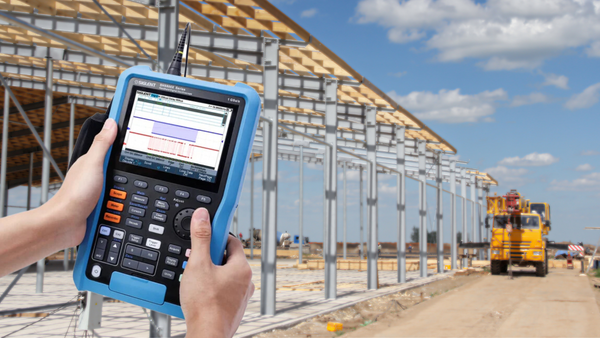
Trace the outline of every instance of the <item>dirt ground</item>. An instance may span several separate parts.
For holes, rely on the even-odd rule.
[[[552,269],[546,278],[535,277],[534,272],[517,272],[511,281],[506,275],[498,276],[486,276],[453,292],[442,295],[431,301],[423,303],[393,317],[391,315],[373,324],[344,335],[350,337],[484,337],[600,337],[600,312],[597,300],[598,292],[591,284],[588,277],[580,277],[578,271],[562,269]]]
[[[453,277],[407,291],[373,299],[355,305],[329,314],[318,316],[309,321],[307,321],[285,330],[277,330],[256,336],[259,338],[294,337],[303,338],[309,337],[313,338],[322,337],[335,337],[373,323],[388,316],[396,314],[418,304],[428,301],[440,295],[472,282],[489,273],[483,272],[469,271],[466,275]],[[344,332],[332,333],[326,330],[327,322],[342,322],[344,326]]]

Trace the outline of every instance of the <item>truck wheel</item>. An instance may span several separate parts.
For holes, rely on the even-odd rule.
[[[506,261],[501,261],[501,273],[507,273],[508,271],[508,262]]]
[[[492,275],[496,275],[500,274],[501,270],[501,261],[496,260],[492,260],[491,263],[491,273]]]
[[[546,273],[545,274],[546,269],[546,266],[545,261],[543,262],[537,262],[536,265],[536,275],[539,277],[545,277]]]

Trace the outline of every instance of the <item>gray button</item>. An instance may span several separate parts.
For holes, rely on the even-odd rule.
[[[118,261],[118,254],[113,252],[109,252],[108,257],[107,256],[106,262],[112,264],[116,265]]]
[[[96,249],[96,250],[94,254],[94,259],[99,260],[103,260],[104,256],[105,250],[100,249]]]
[[[139,262],[136,261],[131,259],[125,258],[123,261],[123,266],[131,269],[136,270],[138,267]]]
[[[166,193],[164,194],[168,193],[169,190],[168,187],[163,186],[159,185],[157,185],[154,187],[155,191],[156,191],[160,193]]]
[[[141,229],[142,227],[142,221],[136,220],[129,218],[127,218],[126,221],[126,225],[137,229]],[[130,239],[131,241],[131,237],[130,235]]]
[[[154,261],[156,261],[158,257],[158,253],[153,251],[142,249],[141,253],[141,257],[147,259]]]
[[[142,217],[146,216],[145,215],[145,210],[143,209],[131,206],[129,208],[129,212],[130,214]]]
[[[134,182],[134,186],[140,188],[144,189],[147,188],[148,184],[148,183],[144,181],[137,180],[135,181]]]
[[[112,241],[109,252],[113,252],[118,253],[120,249],[121,243],[114,241]]]
[[[180,254],[181,252],[181,247],[173,244],[169,244],[168,248],[168,252],[176,254]]]
[[[137,244],[142,244],[143,240],[143,237],[138,235],[132,234],[130,234],[129,239],[130,242]]]
[[[153,212],[152,215],[152,219],[157,221],[164,222],[162,223],[166,222],[167,218],[168,217],[164,214],[156,212]]]
[[[210,204],[212,200],[210,197],[202,195],[198,195],[196,199],[198,200],[196,201],[206,204]]]
[[[105,249],[107,244],[107,240],[103,238],[99,238],[97,243],[96,248],[99,249],[103,250]]]
[[[128,245],[126,248],[126,253],[132,255],[137,256],[141,256],[141,251],[143,250],[139,248],[134,246]]]
[[[139,203],[145,205],[147,205],[148,201],[148,197],[142,196],[135,194],[133,194],[131,200],[131,202]]]
[[[142,263],[144,262],[139,262],[137,269],[139,271],[149,274],[153,274],[154,272],[154,266],[150,264]]]
[[[91,274],[94,278],[98,278],[100,276],[102,268],[98,265],[95,265],[92,267]]]
[[[175,278],[175,272],[168,270],[163,270],[162,273],[162,277],[167,279],[172,280]]]
[[[189,192],[180,190],[177,190],[175,193],[176,197],[185,198],[189,198],[190,194]]]
[[[160,209],[169,210],[169,204],[165,201],[160,200],[156,200],[155,203],[155,207]]]
[[[126,177],[118,175],[115,175],[114,177],[114,181],[118,183],[126,184],[128,181],[128,179]]]
[[[165,264],[176,267],[178,266],[178,259],[171,257],[166,257],[165,262]]]

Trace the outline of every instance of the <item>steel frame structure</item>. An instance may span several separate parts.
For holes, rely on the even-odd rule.
[[[168,1],[157,10],[158,21],[148,14],[155,8],[122,3],[145,15],[131,19],[124,15],[116,15],[118,5],[100,6],[94,18],[68,11],[46,13],[47,8],[8,0],[0,0],[0,75],[5,91],[0,180],[0,196],[4,196],[12,184],[6,181],[9,130],[11,101],[16,105],[24,120],[28,116],[12,93],[11,88],[43,89],[46,93],[45,104],[44,143],[37,137],[39,148],[43,150],[42,201],[47,198],[49,183],[64,178],[52,154],[52,93],[63,93],[70,103],[68,157],[72,151],[75,127],[83,123],[84,118],[75,119],[76,105],[106,108],[114,92],[119,75],[128,65],[156,65],[145,56],[155,57],[160,68],[165,69],[172,55],[168,48],[177,37],[184,22],[194,22],[189,59],[188,77],[228,84],[245,83],[256,89],[263,101],[262,121],[256,136],[251,161],[252,173],[257,158],[263,159],[263,232],[261,284],[261,314],[276,315],[276,270],[277,162],[283,160],[322,164],[324,172],[324,219],[325,299],[336,299],[338,166],[344,166],[344,182],[347,170],[359,170],[361,174],[361,256],[362,252],[362,170],[367,170],[367,231],[368,289],[377,289],[377,244],[378,220],[377,173],[397,174],[398,248],[398,283],[406,283],[406,178],[419,181],[421,277],[427,276],[426,190],[428,185],[437,189],[438,272],[444,272],[442,206],[443,192],[451,193],[451,268],[456,269],[456,183],[461,184],[463,239],[468,240],[466,207],[467,200],[473,204],[471,237],[475,232],[475,184],[480,192],[479,240],[483,232],[483,202],[481,190],[498,183],[488,175],[456,164],[468,164],[454,159],[456,149],[364,78],[321,43],[265,0],[230,0],[228,4],[216,0],[196,1]],[[168,327],[169,320],[152,312],[152,318]],[[43,291],[43,271],[38,270],[38,291]],[[35,136],[40,130],[28,122],[30,133]],[[54,166],[59,178],[50,175],[50,163]],[[466,185],[471,186],[471,200],[466,197]],[[450,192],[443,189],[443,182],[450,182]],[[30,164],[29,185],[33,184],[31,159]],[[301,222],[300,247],[302,252],[303,238]],[[12,186],[27,183],[15,180]],[[427,184],[427,180],[435,181],[436,185]]]

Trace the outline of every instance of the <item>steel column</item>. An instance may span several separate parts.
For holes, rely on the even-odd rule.
[[[0,217],[4,217],[8,214],[5,205],[7,201],[5,200],[6,196],[7,188],[6,179],[7,169],[8,145],[10,109],[10,97],[9,92],[5,87],[4,94],[4,108],[3,112],[2,135],[2,143],[0,165],[0,206],[1,210]]]
[[[344,178],[343,183],[344,187],[343,200],[344,205],[343,210],[343,260],[347,259],[347,164],[345,161],[343,167],[343,172]]]
[[[369,160],[367,174],[368,178],[367,191],[367,216],[368,220],[367,249],[367,289],[374,290],[378,288],[378,273],[377,268],[378,250],[378,236],[377,231],[378,221],[377,198],[378,200],[377,177],[376,135],[376,116],[377,112],[375,107],[370,106],[366,108],[366,127],[367,159]]]
[[[360,260],[364,259],[364,245],[363,224],[364,220],[363,209],[363,168],[364,167],[360,166],[359,171],[359,213],[360,241],[359,248]]]
[[[28,178],[27,195],[26,209],[28,212],[31,208],[31,191],[33,179],[33,171],[34,153],[32,152],[30,153],[29,170]]]
[[[470,180],[470,193],[472,209],[471,210],[471,231],[470,242],[477,242],[477,220],[476,216],[477,204],[476,179],[476,175],[471,175]],[[474,255],[478,255],[481,250],[477,249],[473,250]]]
[[[158,63],[159,67],[162,71],[166,71],[168,68],[178,45],[177,35],[178,33],[179,3],[177,0],[162,0],[157,2],[158,12]]]
[[[405,126],[397,126],[396,128],[396,151],[397,169],[400,174],[397,174],[397,201],[398,223],[397,259],[398,283],[406,283],[406,200],[405,153]]]
[[[275,315],[276,307],[276,259],[277,235],[277,178],[278,162],[277,157],[278,137],[278,88],[279,40],[265,37],[263,46],[264,56],[263,60],[264,74],[264,95],[263,110],[264,116],[270,123],[263,123],[263,206],[261,272],[261,315]]]
[[[438,160],[436,173],[437,191],[437,210],[436,214],[437,218],[437,268],[438,273],[444,273],[444,257],[443,216],[443,188],[442,165],[442,153],[440,152],[437,159]]]
[[[468,238],[467,215],[467,203],[468,203],[466,187],[467,180],[466,169],[462,168],[461,171],[461,186],[462,206],[462,237],[461,242],[465,243],[469,242]],[[468,266],[468,260],[466,256],[468,255],[468,249],[463,249],[463,253],[464,257],[462,261],[462,266],[463,268]]]
[[[427,190],[426,179],[426,144],[424,140],[419,140],[418,143],[419,167],[419,219],[419,236],[420,266],[420,277],[427,277],[427,212],[426,208],[427,204],[426,194]]]
[[[450,161],[450,180],[451,202],[451,253],[450,257],[451,263],[451,269],[454,270],[457,268],[457,239],[456,216],[456,160],[452,158]]]
[[[155,311],[151,311],[150,315],[151,319],[150,326],[150,338],[169,338],[171,337],[170,333],[171,329],[171,316],[161,313]]]
[[[303,232],[303,195],[304,176],[303,172],[304,164],[304,154],[303,147],[304,146],[300,145],[299,178],[299,264],[303,264],[303,243],[304,239]]]
[[[69,165],[72,159],[72,155],[74,144],[74,137],[75,115],[75,101],[71,99],[70,108],[69,130],[68,153],[68,159]],[[73,252],[74,248],[64,249],[63,266],[64,270],[67,271],[69,266],[69,251],[73,256],[72,250]]]
[[[52,102],[53,96],[53,59],[47,56],[46,71],[46,80],[45,103],[44,134],[44,144],[51,157],[51,145],[52,123],[52,110],[53,106]],[[40,206],[48,201],[48,194],[50,179],[50,160],[49,156],[44,156],[42,164],[41,187],[41,199]],[[43,284],[45,265],[45,259],[42,259],[37,262],[36,293],[43,293]]]
[[[250,247],[250,259],[253,260],[254,258],[254,180],[255,182],[254,176],[254,172],[255,162],[254,153],[252,153],[250,161],[251,163],[251,169],[250,192]]]
[[[488,218],[487,217],[487,198],[489,195],[489,185],[485,187],[484,192],[485,190],[484,209],[484,217]],[[490,243],[491,243],[491,228],[486,228],[486,241]],[[491,246],[487,251],[487,259],[491,261]],[[485,228],[485,218],[484,220],[484,226]],[[492,225],[490,221],[490,227]]]
[[[326,240],[324,244],[325,272],[325,299],[337,299],[337,128],[338,124],[337,107],[337,93],[338,85],[336,80],[329,79],[325,79],[325,119],[326,129],[325,142],[329,144],[325,149],[325,164],[324,168],[325,174],[325,221]]]
[[[476,184],[477,188],[478,200],[478,222],[479,226],[478,237],[478,242],[482,243],[483,241],[484,235],[484,231],[483,208],[483,195],[482,186],[483,182],[480,180]],[[484,260],[484,250],[482,249],[480,250],[479,251],[479,258],[480,260]]]

